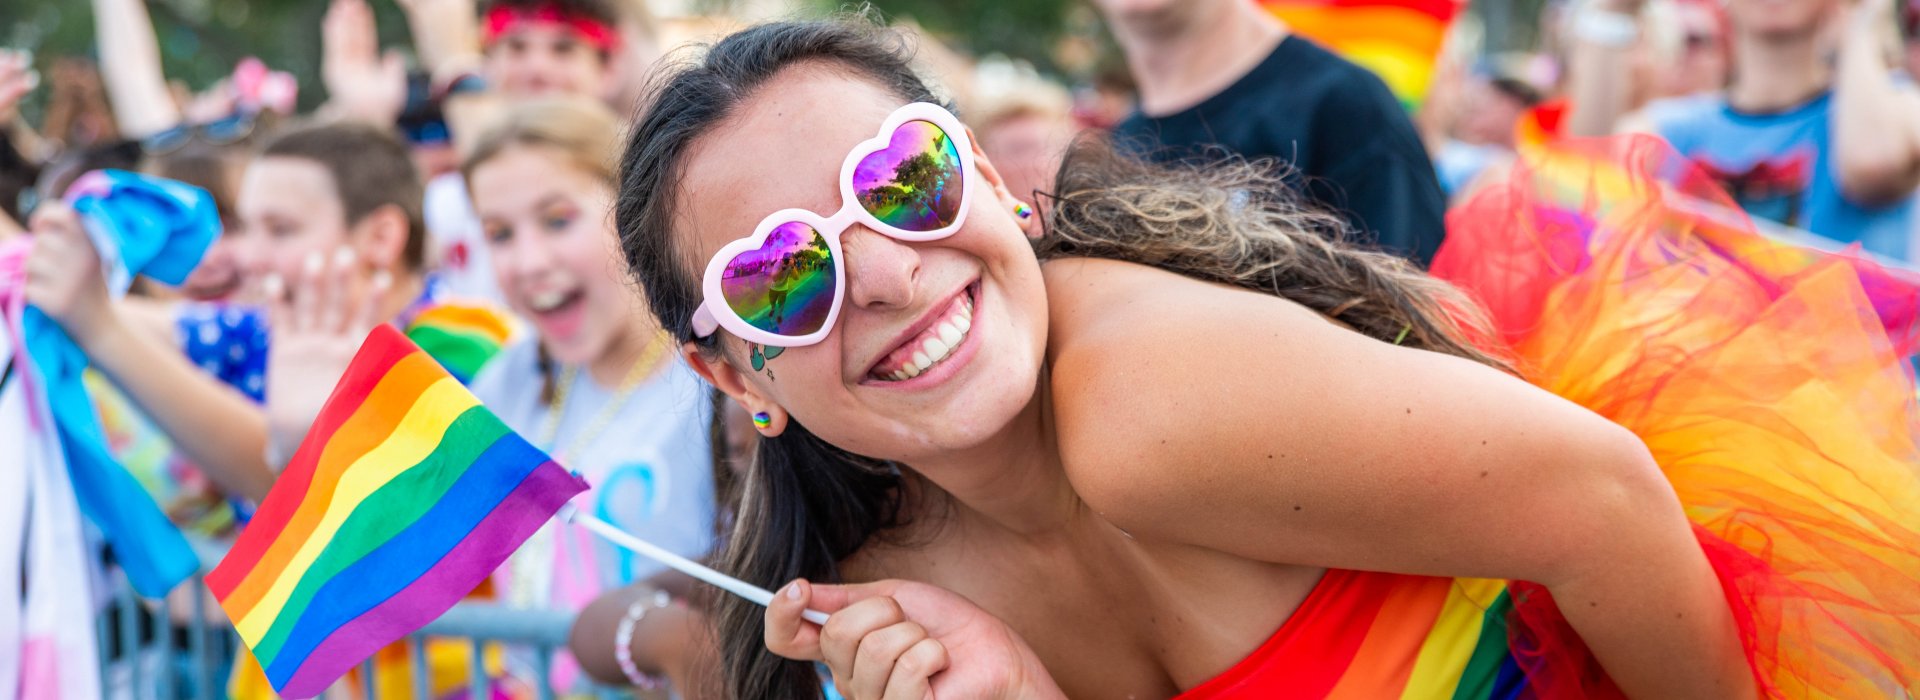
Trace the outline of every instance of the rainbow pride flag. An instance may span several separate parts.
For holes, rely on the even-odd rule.
[[[405,336],[440,361],[462,383],[470,382],[487,360],[494,356],[512,334],[512,324],[499,312],[488,306],[456,302],[436,302],[418,311],[405,325]]]
[[[390,326],[381,325],[365,341],[288,466],[226,558],[206,580],[277,692],[288,697],[313,697],[379,649],[435,619],[488,577],[517,547],[587,485],[509,429],[430,356]]]
[[[1464,4],[1456,0],[1258,0],[1264,9],[1290,26],[1291,31],[1323,45],[1351,61],[1377,73],[1409,112],[1417,109],[1426,96],[1447,31]]]

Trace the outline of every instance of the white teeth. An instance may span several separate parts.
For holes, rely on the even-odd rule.
[[[558,291],[536,294],[530,301],[530,305],[535,312],[545,312],[560,306],[569,296],[568,292]]]
[[[973,303],[971,298],[963,296],[957,312],[934,327],[933,332],[934,337],[928,338],[912,355],[902,368],[881,377],[889,381],[904,381],[918,376],[948,356],[964,341],[972,326]]]

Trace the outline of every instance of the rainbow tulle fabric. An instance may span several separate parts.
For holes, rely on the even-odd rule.
[[[1506,185],[1485,189],[1449,216],[1449,240],[1434,262],[1434,273],[1466,289],[1487,307],[1527,379],[1631,429],[1643,439],[1668,475],[1721,576],[1763,688],[1773,698],[1873,698],[1920,692],[1920,454],[1913,374],[1908,363],[1920,334],[1920,276],[1880,266],[1856,253],[1824,253],[1761,236],[1726,195],[1664,143],[1647,136],[1609,140],[1534,142]]]
[[[1292,31],[1327,47],[1348,60],[1376,72],[1408,111],[1417,109],[1427,94],[1435,69],[1435,64],[1450,25],[1465,4],[1454,0],[1259,0],[1262,7],[1287,24]]]
[[[1642,438],[1671,481],[1721,581],[1763,694],[1770,698],[1883,698],[1920,696],[1920,455],[1914,377],[1908,361],[1920,342],[1920,276],[1876,264],[1857,254],[1820,252],[1760,235],[1725,195],[1657,138],[1531,142],[1508,181],[1482,190],[1454,211],[1433,272],[1475,296],[1490,312],[1500,337],[1485,342],[1506,349],[1525,378],[1629,428]],[[1620,694],[1537,585],[1331,570],[1277,634],[1252,656],[1182,698],[1616,698]]]

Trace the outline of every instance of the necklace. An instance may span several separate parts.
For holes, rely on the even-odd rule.
[[[667,333],[659,331],[629,369],[615,393],[581,431],[563,448],[556,445],[560,423],[568,407],[571,388],[577,378],[579,367],[570,365],[562,368],[553,400],[549,405],[542,423],[541,442],[557,460],[577,448],[585,448],[610,426],[612,420],[627,403],[643,380],[651,374],[669,344]]]

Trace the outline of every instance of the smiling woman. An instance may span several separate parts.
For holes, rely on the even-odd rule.
[[[1853,550],[1881,552],[1891,571],[1820,607],[1859,641],[1838,646],[1770,616],[1785,595],[1756,606],[1752,594],[1773,584],[1763,549],[1740,550],[1688,522],[1697,470],[1665,478],[1648,445],[1624,427],[1516,377],[1470,300],[1397,259],[1328,240],[1339,219],[1252,193],[1277,191],[1254,164],[1183,172],[1138,165],[1091,141],[1070,152],[1042,216],[1031,216],[914,71],[898,38],[859,21],[765,24],[728,37],[662,85],[633,129],[623,161],[616,214],[627,262],[690,365],[752,414],[761,438],[725,558],[731,574],[783,591],[766,610],[723,600],[718,621],[732,697],[816,698],[822,661],[847,698],[1272,696],[1279,691],[1342,696],[1730,697],[1792,694],[1808,677],[1842,669],[1888,688],[1915,685],[1920,622],[1888,601],[1920,580],[1920,527],[1902,515],[1856,542],[1789,565],[1835,571]],[[801,221],[822,240],[835,271],[824,323],[799,334],[755,322],[760,296],[728,294],[725,281],[761,273],[775,231]],[[1854,489],[1898,502],[1920,496],[1911,466],[1881,466],[1869,488],[1861,461],[1770,464],[1833,495]],[[952,219],[890,216],[934,192],[927,210],[953,205]],[[1842,442],[1862,436],[1797,415],[1791,425]],[[1707,416],[1698,440],[1739,433],[1737,421]],[[884,170],[859,167],[906,143],[919,150]],[[1869,349],[1869,337],[1833,333],[1822,342]],[[1911,431],[1898,415],[1880,413],[1879,430]],[[1745,472],[1757,467],[1716,457],[1711,469]],[[801,620],[807,607],[832,614],[823,627]],[[938,128],[949,140],[918,138],[919,122]],[[790,295],[776,303],[782,320],[798,307]],[[763,289],[783,292],[777,267]]]
[[[605,108],[587,101],[539,100],[520,104],[479,140],[463,169],[481,219],[498,283],[510,307],[533,324],[535,335],[503,350],[475,379],[472,391],[508,424],[594,484],[585,508],[635,534],[685,557],[703,556],[711,547],[715,506],[706,391],[673,351],[672,344],[640,309],[645,304],[626,277],[611,225],[612,164],[619,124]],[[496,577],[506,599],[514,605],[580,610],[605,593],[660,572],[660,568],[573,529],[549,529],[537,533]],[[558,690],[584,689],[571,659],[563,655],[554,677]],[[608,635],[593,641],[604,646],[615,641]]]

